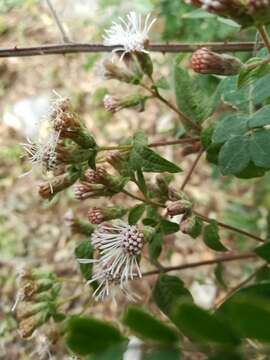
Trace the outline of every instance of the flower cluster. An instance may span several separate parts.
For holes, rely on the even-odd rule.
[[[131,226],[120,220],[116,222],[114,223],[104,223],[99,225],[93,233],[91,237],[91,241],[94,248],[98,251],[99,257],[98,259],[79,259],[79,262],[84,263],[94,264],[94,276],[87,282],[89,284],[98,280],[99,284],[93,295],[98,300],[110,296],[115,297],[115,288],[119,287],[130,300],[132,297],[127,287],[127,281],[136,277],[141,277],[141,273],[139,265],[139,260],[144,244],[144,237],[143,232],[139,230],[136,226]]]

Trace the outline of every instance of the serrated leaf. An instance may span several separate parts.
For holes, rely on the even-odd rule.
[[[84,240],[79,243],[79,244],[75,249],[75,257],[79,259],[91,259],[93,256],[94,249],[93,248],[90,241],[88,240]],[[86,264],[80,263],[79,266],[80,266],[80,270],[84,278],[88,280],[91,278],[92,274],[92,264]]]
[[[155,302],[162,311],[169,317],[170,317],[173,309],[176,303],[180,298],[184,298],[190,301],[193,301],[192,297],[189,291],[185,288],[184,284],[181,279],[175,276],[170,276],[165,274],[161,274],[157,282],[153,291],[153,298]]]
[[[142,145],[134,145],[134,146],[130,153],[129,158],[129,163],[132,169],[136,170],[140,169],[145,172],[156,172],[160,173],[162,172],[177,173],[182,171],[180,167],[162,157],[158,154],[146,146]]]
[[[219,165],[223,175],[234,174],[240,173],[244,169],[246,168],[250,160],[249,150],[248,145],[248,139],[244,136],[234,136],[225,143],[220,150],[218,159]]]
[[[109,323],[90,318],[74,316],[68,321],[67,326],[67,334],[66,341],[68,346],[71,350],[77,354],[82,355],[86,355],[94,353],[102,352],[106,350],[123,342],[125,339],[118,330]]]
[[[216,144],[221,144],[225,142],[232,137],[238,135],[244,134],[248,129],[247,124],[248,124],[249,116],[247,115],[242,115],[234,113],[235,114],[227,114],[221,118],[218,122],[213,134],[212,141]]]
[[[214,315],[211,314],[207,311],[200,308],[194,304],[191,303],[179,302],[174,309],[172,318],[175,325],[187,336],[203,344],[218,344],[229,347],[236,346],[240,343],[240,339],[236,335],[231,327],[225,322],[224,322]]]
[[[163,322],[162,322],[150,314],[144,311],[137,307],[129,307],[125,314],[123,319],[123,323],[127,326],[134,332],[143,339],[149,339],[161,343],[173,343],[179,340],[179,337],[174,329]]]
[[[181,111],[189,118],[198,123],[202,123],[210,114],[212,110],[212,101],[208,99],[208,98],[200,87],[199,83],[195,78],[191,78],[187,71],[182,68],[176,63],[174,70],[174,83],[176,99],[176,102],[179,109]]]
[[[228,250],[220,241],[219,233],[219,229],[216,221],[212,219],[210,224],[205,226],[204,231],[203,238],[204,242],[210,249],[223,252],[224,251],[228,251]]]
[[[270,261],[270,241],[269,241],[264,244],[260,246],[255,248],[254,251],[258,256],[265,260],[269,263]]]
[[[141,204],[137,205],[130,210],[128,218],[128,221],[130,225],[135,225],[139,221],[142,216],[144,212],[146,207],[145,204]]]
[[[266,75],[270,72],[270,65],[268,64],[262,64],[262,59],[260,58],[251,58],[242,69],[240,72],[238,79],[238,88],[249,85],[254,81]]]
[[[252,160],[257,166],[265,168],[269,168],[270,166],[270,131],[268,130],[261,130],[256,132],[255,132],[250,136],[249,143],[249,147],[250,155]]]
[[[248,125],[249,128],[253,128],[262,127],[266,125],[270,125],[270,105],[266,105],[268,106],[265,106],[250,116],[249,120]]]

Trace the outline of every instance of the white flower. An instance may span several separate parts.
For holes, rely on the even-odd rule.
[[[202,4],[202,9],[207,11],[213,9],[217,9],[217,10],[223,7],[222,6],[222,5],[220,1],[218,0],[201,0]]]
[[[115,51],[113,52],[122,51],[121,59],[128,53],[137,51],[138,52],[143,52],[147,53],[145,48],[148,40],[148,34],[150,30],[156,19],[150,20],[150,14],[147,15],[144,23],[141,15],[137,15],[133,10],[126,16],[126,20],[120,17],[120,23],[113,22],[113,24],[110,28],[105,31],[104,40],[104,45],[109,46],[120,46],[113,50]]]

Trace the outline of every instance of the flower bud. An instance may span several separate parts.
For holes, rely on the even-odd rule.
[[[16,313],[18,321],[20,321],[25,318],[32,316],[42,311],[49,306],[48,305],[46,302],[39,302],[35,303],[28,301],[23,301],[19,303],[17,307]]]
[[[48,313],[41,312],[29,317],[28,317],[19,322],[19,331],[20,335],[24,338],[27,338],[31,336],[36,329],[45,323],[48,317]]]
[[[201,222],[196,216],[192,215],[188,217],[183,219],[180,224],[180,231],[185,234],[187,234],[194,238],[196,238],[201,232],[202,225]]]
[[[135,74],[128,70],[118,66],[114,63],[110,61],[105,61],[104,64],[104,75],[106,79],[115,79],[124,82],[132,84],[139,84],[142,76],[139,74],[135,73]]]
[[[207,48],[201,48],[194,52],[192,56],[191,62],[191,66],[194,71],[201,74],[212,74],[228,76],[229,75],[235,75],[239,73],[243,65],[240,60],[232,56],[225,54],[220,54],[213,52]]]
[[[85,174],[85,178],[89,183],[88,185],[91,189],[91,183],[92,185],[92,190],[98,189],[100,190],[104,190],[102,195],[99,196],[111,196],[121,191],[126,182],[125,178],[121,176],[114,176],[108,173],[106,169],[103,167],[99,167],[95,169],[97,170],[88,169]],[[103,185],[103,187],[97,186],[99,185]]]
[[[104,97],[103,101],[104,105],[106,111],[113,113],[115,113],[125,108],[136,107],[134,106],[139,106],[139,111],[142,111],[144,108],[145,102],[148,97],[139,95],[134,95],[119,99],[108,94]]]
[[[139,63],[144,74],[145,74],[151,78],[153,73],[153,64],[150,56],[149,55],[149,54],[141,52],[136,52],[136,56]]]
[[[94,229],[94,227],[86,221],[74,216],[74,215],[71,209],[66,213],[66,214],[64,218],[66,222],[70,227],[72,234],[80,234],[84,235],[89,236],[93,233]]]
[[[186,200],[179,200],[181,201],[169,202],[168,204],[166,210],[167,208],[167,214],[172,217],[177,215],[184,214],[188,213],[191,209],[192,208],[192,204],[190,201]]]
[[[78,174],[74,173],[72,174],[66,173],[64,174],[54,178],[49,182],[41,184],[38,191],[40,196],[44,199],[52,199],[57,193],[62,191],[69,187],[77,180],[78,176]]]
[[[176,190],[175,188],[171,187],[169,187],[168,197],[170,201],[174,201],[172,202],[179,200],[186,200],[187,198],[187,197],[184,192],[180,190]]]
[[[247,3],[247,7],[251,16],[256,20],[256,22],[263,24],[266,24],[270,22],[270,0],[248,0]]]
[[[201,143],[199,142],[195,142],[192,144],[187,145],[182,149],[181,154],[184,157],[191,154],[198,153],[201,149]]]
[[[243,26],[248,26],[253,24],[253,19],[248,13],[245,3],[241,1],[237,0],[186,0],[187,3],[203,9],[211,13],[231,19],[237,22]]]
[[[104,196],[105,192],[105,188],[104,185],[100,184],[93,184],[86,182],[85,182],[82,181],[74,185],[74,194],[76,199],[79,200],[84,200],[88,198],[95,198],[99,197]]]
[[[115,206],[100,208],[95,207],[89,210],[88,213],[88,218],[90,222],[90,223],[98,225],[105,221],[107,221],[120,218],[126,213],[126,209],[120,206],[116,205]]]
[[[111,151],[113,152],[109,152],[106,157],[106,161],[117,171],[123,176],[128,176],[128,163],[122,153],[118,151]]]

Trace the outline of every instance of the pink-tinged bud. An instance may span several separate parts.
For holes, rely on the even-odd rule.
[[[132,72],[122,67],[117,66],[116,64],[110,61],[105,61],[103,65],[104,65],[104,77],[107,79],[115,79],[124,82],[132,84],[139,84],[143,74],[135,73]]]
[[[186,3],[198,7],[202,8],[202,9],[220,16],[231,19],[237,22],[243,26],[248,26],[253,25],[253,20],[249,13],[245,3],[239,0],[186,0]]]
[[[248,0],[247,5],[249,12],[251,15],[256,21],[257,22],[262,24],[266,24],[270,22],[270,0]]]
[[[115,97],[108,94],[104,96],[103,103],[106,111],[113,113],[115,113],[125,108],[138,107],[138,110],[141,111],[144,109],[145,101],[146,101],[148,97],[139,95],[134,95],[125,97],[121,99],[119,99]]]
[[[188,213],[191,209],[192,208],[192,204],[190,201],[186,200],[179,200],[181,201],[169,202],[167,205],[167,214],[172,217],[177,215],[184,214]]]
[[[85,172],[85,178],[89,183],[94,184],[103,183],[106,178],[108,175],[108,173],[105,167],[100,166],[95,169],[97,170],[89,169]]]
[[[235,75],[239,73],[243,65],[240,60],[232,56],[225,54],[220,54],[213,52],[207,48],[201,48],[194,52],[191,59],[191,66],[194,71],[201,74],[212,74],[228,76],[229,75]]]
[[[74,194],[76,199],[79,200],[84,200],[88,198],[95,198],[101,196],[103,196],[105,189],[105,187],[101,184],[92,184],[87,182],[83,182],[83,181],[74,185]]]
[[[114,206],[99,208],[95,207],[89,210],[88,213],[88,218],[90,222],[91,223],[97,225],[101,224],[102,222],[120,218],[126,213],[126,210],[120,206],[116,205]]]
[[[71,209],[66,213],[65,218],[65,220],[68,226],[70,227],[72,234],[80,234],[88,236],[90,236],[93,232],[95,228],[85,220],[75,217]]]

